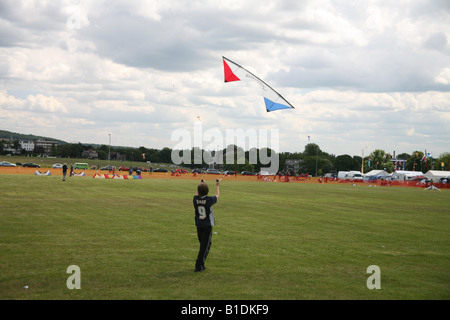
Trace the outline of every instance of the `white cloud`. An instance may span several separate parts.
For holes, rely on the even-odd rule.
[[[62,114],[67,113],[67,109],[59,100],[54,97],[50,96],[48,97],[41,94],[34,95],[30,95],[25,99],[19,99],[14,97],[10,95],[4,90],[0,90],[0,106],[6,110],[17,111],[30,111],[38,113],[53,113]]]
[[[26,103],[28,107],[31,111],[40,112],[63,113],[67,113],[67,109],[63,104],[53,97],[47,97],[41,94],[36,95],[38,96],[29,96]]]
[[[446,85],[450,84],[450,68],[444,68],[435,78],[435,82],[440,83]]]
[[[393,1],[344,2],[324,1],[281,2],[271,1],[234,1],[230,2],[192,1],[187,4],[177,1],[67,1],[60,2],[3,1],[0,25],[0,127],[8,130],[53,136],[62,140],[107,143],[107,134],[112,133],[116,144],[162,148],[170,145],[171,132],[179,127],[190,130],[199,115],[206,127],[220,129],[279,128],[281,151],[302,151],[309,135],[325,152],[359,154],[362,144],[391,151],[396,148],[437,150],[434,154],[448,150],[450,68],[448,63],[450,31],[450,11],[445,2]],[[266,113],[262,98],[257,90],[243,83],[224,84],[221,58],[222,54],[236,61],[266,80],[294,105],[296,109]],[[73,25],[80,28],[67,28],[68,18]],[[30,121],[19,121],[14,115]]]

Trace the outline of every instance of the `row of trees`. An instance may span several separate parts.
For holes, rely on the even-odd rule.
[[[162,150],[154,149],[150,149],[143,147],[136,148],[126,147],[110,147],[106,145],[101,145],[95,149],[98,155],[98,159],[103,160],[107,160],[109,155],[111,160],[143,161],[150,161],[154,163],[172,163],[171,156],[172,149],[168,148],[163,148]],[[51,156],[77,158],[82,158],[83,151],[87,150],[94,149],[92,146],[84,146],[80,143],[75,144],[69,143],[67,144],[59,145],[53,149],[53,147]]]
[[[190,150],[179,151],[168,148],[158,149],[141,147],[137,148],[102,145],[96,148],[78,143],[66,143],[52,146],[50,155],[65,158],[81,158],[84,151],[90,149],[95,149],[98,155],[98,159],[107,160],[109,154],[111,160],[138,161],[156,163],[173,163],[172,154],[183,156],[185,160],[182,166],[192,168],[204,168],[210,166],[218,167],[223,170],[259,172],[262,167],[267,167],[269,163],[260,160],[265,156],[271,160],[275,159],[275,151],[268,149],[253,149],[246,151],[232,144],[225,149],[210,153],[194,148]],[[298,174],[323,175],[327,173],[336,173],[340,171],[348,171],[352,170],[361,171],[362,167],[365,173],[371,170],[382,169],[391,172],[395,170],[425,171],[432,170],[450,170],[450,153],[444,153],[437,158],[427,156],[421,151],[415,151],[410,154],[404,153],[397,155],[396,160],[404,160],[404,162],[395,162],[391,154],[379,149],[375,150],[363,159],[359,156],[352,156],[345,154],[336,156],[321,150],[317,144],[311,143],[306,145],[304,151],[294,153],[284,152],[278,154],[279,171],[286,171],[286,159],[299,160],[298,169],[290,174]],[[229,152],[234,152],[234,161],[229,161],[226,156]],[[200,162],[197,156],[200,155]]]
[[[356,170],[360,172],[362,167],[365,172],[379,169],[391,172],[398,170],[420,171],[425,172],[429,170],[450,170],[450,153],[444,153],[438,158],[427,157],[422,151],[415,151],[410,154],[404,153],[397,155],[396,160],[404,160],[405,164],[400,161],[395,162],[392,155],[382,150],[377,149],[363,159],[359,156],[352,156],[345,154],[336,156],[321,150],[317,144],[311,143],[306,145],[303,152],[293,153],[285,152],[278,154],[279,165],[280,171],[285,171],[285,164],[288,159],[300,160],[298,171],[291,174],[300,174],[321,175],[332,172]],[[231,145],[226,148],[210,154],[210,159],[207,151],[194,148],[182,151],[173,151],[178,155],[183,156],[185,151],[189,156],[182,166],[193,168],[205,168],[213,162],[216,168],[219,163],[222,170],[258,172],[263,167],[268,166],[267,162],[261,163],[262,155],[266,155],[270,159],[274,159],[274,150],[266,149],[245,151],[239,146]],[[116,147],[109,147],[102,144],[97,150],[99,159],[107,159],[109,151],[113,161],[119,155],[131,161],[150,161],[154,163],[172,163],[172,149],[168,148],[159,149]],[[79,144],[58,145],[57,155],[65,157],[79,157],[83,151],[83,146]],[[232,151],[234,155],[234,160],[231,164],[225,156]],[[201,155],[201,162],[194,157]],[[239,154],[245,158],[238,159]]]
[[[280,155],[284,160],[297,158],[303,160],[300,171],[312,173],[316,171],[314,164],[317,169],[317,174],[320,175],[331,172],[346,171],[356,170],[366,173],[372,170],[384,170],[390,173],[396,170],[419,171],[426,172],[429,170],[450,170],[450,153],[443,153],[438,158],[434,158],[421,151],[415,151],[410,154],[403,153],[394,158],[391,154],[387,153],[383,150],[377,149],[363,159],[359,156],[351,156],[347,154],[335,156],[320,150],[319,146],[315,144],[308,144],[303,153],[290,154],[286,153]]]

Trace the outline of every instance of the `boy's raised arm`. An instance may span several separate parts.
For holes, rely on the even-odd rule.
[[[219,183],[219,179],[217,179],[216,182],[216,196],[218,199],[220,194]]]

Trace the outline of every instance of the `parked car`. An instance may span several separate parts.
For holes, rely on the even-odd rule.
[[[235,171],[225,171],[224,174],[227,175],[234,175],[235,173]]]
[[[219,170],[215,169],[207,169],[207,174],[221,174],[221,172]]]
[[[21,166],[26,167],[31,167],[40,168],[41,166],[37,164],[33,163],[25,163]]]
[[[52,165],[52,168],[55,168],[62,169],[63,165],[59,163],[56,163]]]
[[[131,169],[128,167],[121,166],[120,168],[119,166],[119,171],[128,171]]]
[[[1,163],[0,161],[0,166],[7,167],[16,167],[16,165],[11,163],[7,161],[2,161]]]
[[[241,172],[241,175],[254,175],[252,172],[248,171],[245,171]]]
[[[153,172],[167,172],[167,170],[163,168],[156,168],[158,169],[154,169]]]
[[[108,165],[110,166],[106,166],[99,169],[102,170],[106,170],[110,171],[115,170],[115,167],[111,165]]]
[[[202,173],[202,170],[200,169],[194,169],[193,168],[192,173]]]

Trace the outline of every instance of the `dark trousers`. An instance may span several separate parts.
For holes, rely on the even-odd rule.
[[[211,225],[210,227],[197,227],[197,232],[198,238],[200,245],[198,256],[197,258],[195,267],[199,270],[204,267],[204,264],[208,255],[211,245],[212,229]]]

